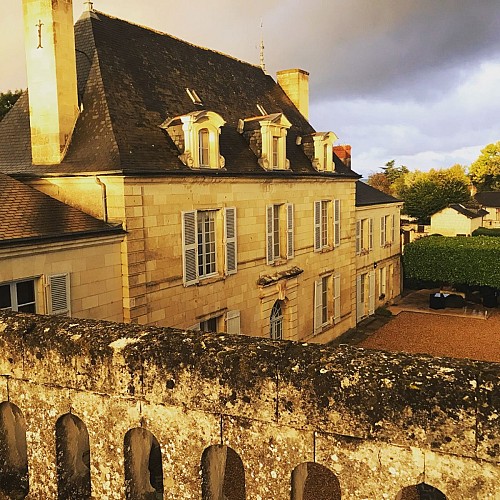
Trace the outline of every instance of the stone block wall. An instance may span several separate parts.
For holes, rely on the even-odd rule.
[[[60,318],[2,313],[0,317],[0,492],[8,497],[9,477],[28,473],[29,499],[56,499],[59,493],[90,484],[92,498],[106,499],[143,498],[191,499],[207,498],[319,500],[325,498],[360,499],[415,498],[404,494],[405,488],[424,483],[440,490],[448,499],[497,499],[500,481],[499,364],[378,352],[349,347],[333,348],[289,342],[275,342],[251,337],[195,333],[170,329]],[[25,435],[26,461],[13,460],[12,449],[20,450]]]

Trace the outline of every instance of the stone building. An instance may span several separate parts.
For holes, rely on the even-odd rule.
[[[277,83],[259,67],[93,10],[92,2],[73,27],[72,1],[24,0],[29,95],[25,93],[0,124],[0,171],[78,210],[126,229],[120,250],[123,321],[318,342],[330,341],[400,292],[398,202],[368,189],[350,167],[350,148],[336,146],[334,132],[316,132],[308,121],[308,73],[297,69],[278,72]],[[114,316],[96,309],[95,318]]]

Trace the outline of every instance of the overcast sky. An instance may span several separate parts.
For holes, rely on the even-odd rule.
[[[260,37],[264,34],[266,70],[273,76],[277,70],[300,67],[310,72],[310,121],[317,131],[335,131],[341,144],[351,144],[353,148],[353,169],[366,176],[392,159],[413,169],[446,168],[456,163],[469,165],[485,145],[500,140],[500,0],[320,0],[185,0],[94,0],[94,9],[171,34],[191,42],[258,64]],[[0,45],[1,50],[0,91],[26,87],[22,31],[22,0],[1,0]],[[76,20],[83,10],[83,0],[73,0]]]

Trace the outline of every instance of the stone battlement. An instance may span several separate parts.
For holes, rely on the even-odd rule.
[[[12,493],[16,487],[33,499],[72,498],[83,498],[118,499],[126,498],[211,499],[225,498],[319,500],[326,498],[377,499],[411,498],[408,487],[424,483],[438,489],[449,499],[495,499],[500,481],[500,364],[389,353],[349,347],[336,348],[221,334],[210,334],[85,320],[2,313],[0,324],[0,498],[23,498]]]

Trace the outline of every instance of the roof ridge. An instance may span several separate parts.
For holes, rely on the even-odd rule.
[[[119,17],[108,14],[97,10],[93,10],[96,14],[105,16],[109,19],[117,20],[123,22],[132,26],[138,27],[159,35],[166,36],[190,46],[195,48],[200,49],[217,54],[232,60],[246,65],[259,70],[263,71],[259,64],[253,64],[223,52],[213,49],[192,43],[174,35],[144,25],[126,20]],[[271,76],[266,73],[263,73],[269,76]]]

